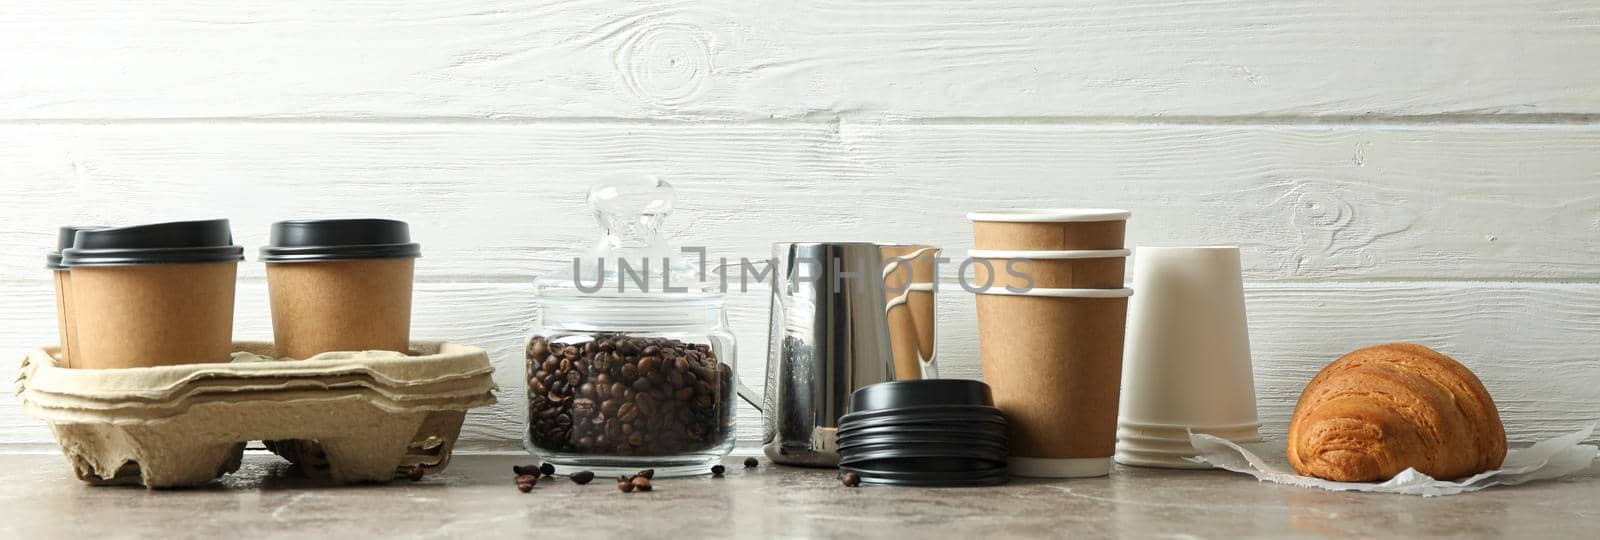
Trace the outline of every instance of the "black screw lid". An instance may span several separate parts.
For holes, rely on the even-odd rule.
[[[990,388],[981,381],[954,379],[929,379],[886,382],[869,385],[856,390],[851,397],[851,413],[860,413],[883,409],[900,409],[921,407],[966,406],[991,407],[993,403]]]
[[[47,268],[54,270],[63,270],[67,268],[62,262],[62,252],[74,246],[76,233],[81,230],[93,230],[103,228],[96,226],[64,226],[59,228],[57,242],[55,249],[47,254]]]
[[[70,267],[127,265],[237,262],[243,260],[243,247],[233,244],[229,221],[225,219],[173,222],[124,227],[77,230],[72,247],[62,251],[62,264]]]
[[[260,249],[260,261],[268,263],[314,262],[359,259],[417,258],[421,256],[420,245],[411,242],[407,222],[384,219],[330,219],[326,220],[293,220],[274,223],[271,227],[269,245]]]

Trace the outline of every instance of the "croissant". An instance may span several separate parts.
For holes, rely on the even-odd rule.
[[[1467,368],[1447,356],[1418,344],[1396,343],[1355,350],[1327,366],[1308,384],[1300,397],[1289,428],[1287,454],[1292,467],[1300,474],[1338,481],[1361,482],[1387,480],[1410,467],[1437,479],[1457,479],[1500,467],[1507,450],[1505,433],[1494,402],[1478,378]]]

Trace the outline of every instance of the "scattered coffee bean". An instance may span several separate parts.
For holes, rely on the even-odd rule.
[[[758,467],[760,463],[758,459],[754,457],[749,457],[744,460],[743,464],[745,468],[754,468]]]
[[[617,488],[624,493],[628,493],[634,491],[634,486],[631,481],[631,480],[624,476],[618,478]]]
[[[655,473],[654,469],[645,469],[636,474],[637,476],[641,476],[648,479],[652,479]]]
[[[531,338],[526,350],[530,440],[540,449],[568,453],[620,456],[662,456],[702,451],[725,444],[731,438],[733,373],[731,367],[720,362],[709,345],[686,343],[675,339],[634,337],[611,333]]]
[[[857,487],[860,485],[861,481],[859,474],[855,472],[847,472],[843,474],[842,479],[843,485],[847,487]]]
[[[724,474],[726,469],[724,465],[719,464],[711,467],[711,474],[716,477],[720,477]]]
[[[420,465],[411,465],[406,471],[406,477],[413,482],[422,480],[424,476],[425,472],[424,468]]]
[[[521,474],[516,477],[515,482],[518,489],[524,493],[530,492],[537,484],[539,476],[531,474]]]
[[[592,471],[580,471],[571,475],[570,480],[576,484],[583,485],[587,484],[592,481],[595,475]]]
[[[556,471],[555,467],[549,463],[544,463],[540,465],[538,471],[544,476],[553,476]]]
[[[538,474],[539,465],[535,464],[530,465],[513,465],[512,469],[515,475],[534,474]]]
[[[643,476],[634,476],[630,482],[634,489],[638,491],[647,492],[652,491],[653,487],[650,478]]]

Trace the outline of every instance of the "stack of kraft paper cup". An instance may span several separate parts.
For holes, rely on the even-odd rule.
[[[1123,240],[1129,211],[1110,209],[1035,209],[975,212],[968,215],[973,224],[976,249],[969,253],[973,275],[968,285],[976,292],[983,376],[1010,425],[1010,472],[1016,476],[1058,478],[1094,477],[1109,474],[1115,449],[1122,355],[1128,299],[1134,292],[1122,285],[1127,255]]]

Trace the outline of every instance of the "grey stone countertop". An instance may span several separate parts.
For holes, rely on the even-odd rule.
[[[621,494],[611,478],[580,486],[562,478],[544,478],[529,495],[516,491],[510,466],[533,461],[532,457],[459,455],[447,470],[415,482],[346,487],[318,485],[298,477],[290,465],[273,456],[250,454],[241,470],[208,487],[154,492],[131,487],[91,487],[76,480],[62,456],[0,455],[5,472],[0,490],[0,538],[258,538],[271,537],[364,538],[772,538],[776,537],[891,538],[1135,537],[1446,536],[1542,538],[1595,536],[1600,528],[1600,467],[1565,479],[1442,498],[1329,492],[1261,483],[1247,476],[1224,472],[1118,468],[1110,478],[1052,481],[1017,479],[1003,487],[933,489],[841,486],[833,471],[775,466],[763,460],[759,468],[747,469],[730,457],[726,477],[657,478],[654,492]]]

